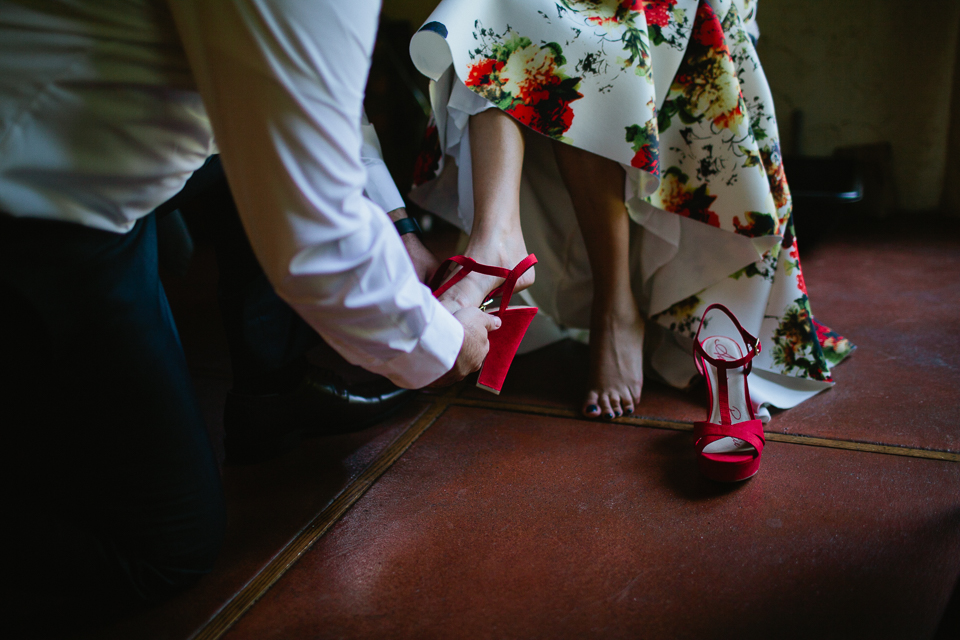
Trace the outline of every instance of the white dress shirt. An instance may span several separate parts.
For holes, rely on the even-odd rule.
[[[379,178],[367,184],[367,172],[386,171],[369,150],[377,140],[361,133],[362,101],[380,6],[379,0],[64,0],[54,1],[0,0],[0,211],[16,216],[56,219],[121,233],[177,192],[217,145],[252,247],[276,291],[348,360],[412,389],[429,383],[453,367],[463,339],[463,328],[418,281],[401,241],[380,205],[393,209],[403,203]]]
[[[397,187],[384,162],[381,146],[375,129],[363,112],[361,125],[362,135],[361,160],[367,172],[367,178],[364,187],[364,194],[384,211],[389,212],[405,207],[404,201]]]

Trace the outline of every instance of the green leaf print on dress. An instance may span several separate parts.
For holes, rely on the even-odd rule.
[[[676,167],[670,167],[663,174],[660,186],[655,194],[651,198],[654,204],[663,210],[678,214],[717,227],[719,223],[718,215],[710,208],[716,199],[716,195],[710,195],[707,183],[702,183],[696,186],[691,185],[689,176]]]
[[[719,23],[709,4],[704,1],[698,11],[686,54],[670,88],[659,115],[659,125],[661,133],[671,127],[674,114],[685,124],[710,122],[716,130],[733,130],[738,128],[744,116],[744,109],[735,67]]]
[[[676,8],[677,0],[634,0],[634,6],[642,4],[647,22],[649,37],[654,46],[666,45],[679,50],[685,46],[686,42],[682,35],[687,32],[689,25],[689,19],[685,10]]]
[[[650,45],[644,21],[639,19],[642,12],[642,0],[558,0],[557,9],[560,16],[566,11],[581,18],[584,28],[593,30],[596,41],[602,45],[607,42],[620,44],[627,57],[617,59],[623,70],[634,66],[636,74],[648,78],[650,53]],[[601,49],[597,57],[606,58]]]
[[[703,302],[699,295],[693,295],[675,303],[668,309],[651,317],[659,324],[676,333],[693,337],[695,329],[702,317],[696,314],[697,309],[701,307]]]
[[[739,280],[744,277],[749,278],[756,277],[760,277],[765,280],[772,283],[775,277],[780,252],[779,247],[775,247],[763,255],[762,259],[730,275],[730,279]]]
[[[625,137],[626,142],[630,144],[635,154],[631,161],[632,166],[655,175],[659,175],[659,139],[656,124],[656,118],[650,120],[644,125],[632,125],[625,127],[626,132]]]
[[[839,363],[852,353],[856,348],[849,340],[818,322],[814,317],[813,322],[816,329],[818,340],[821,346],[825,359],[833,366]]]
[[[782,367],[781,373],[785,375],[794,375],[821,381],[831,381],[829,366],[822,349],[814,326],[808,298],[804,293],[787,307],[772,338],[774,344],[772,357],[774,364]]]
[[[739,216],[734,216],[733,223],[738,233],[747,237],[761,237],[774,234],[778,231],[775,226],[775,220],[768,215],[762,212],[745,211],[744,214],[745,221],[741,223]]]

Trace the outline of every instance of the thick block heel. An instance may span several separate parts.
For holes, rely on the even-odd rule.
[[[502,322],[500,329],[489,333],[489,351],[481,368],[477,386],[496,394],[500,393],[506,376],[520,343],[537,311],[535,307],[510,307],[509,303],[518,280],[525,272],[538,262],[534,254],[530,254],[511,270],[481,264],[470,258],[463,256],[454,256],[443,262],[431,280],[430,286],[437,298],[470,273],[475,272],[497,277],[504,278],[504,283],[489,293],[487,299],[500,298],[500,310],[489,312],[500,317]],[[455,264],[461,268],[444,283],[448,269]]]
[[[481,369],[477,384],[478,387],[499,395],[505,379],[516,353],[523,338],[538,310],[534,307],[516,307],[494,314],[501,318],[502,323],[499,329],[488,334],[490,349]]]

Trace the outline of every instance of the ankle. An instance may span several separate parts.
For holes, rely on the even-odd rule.
[[[595,296],[592,308],[592,322],[617,326],[637,324],[644,324],[644,319],[631,293],[627,292],[612,296]]]

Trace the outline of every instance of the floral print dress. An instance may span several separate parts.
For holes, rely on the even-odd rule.
[[[693,337],[705,308],[716,301],[728,306],[748,330],[762,339],[762,352],[754,361],[750,391],[762,417],[769,418],[768,405],[787,409],[832,385],[830,369],[853,350],[851,343],[814,319],[802,274],[791,217],[791,196],[783,169],[773,101],[756,52],[756,0],[443,0],[410,43],[415,65],[430,78],[433,115],[411,195],[415,202],[469,231],[474,217],[468,117],[490,107],[501,109],[528,127],[521,191],[521,218],[527,247],[539,257],[536,284],[526,293],[560,328],[588,328],[592,286],[588,260],[572,206],[553,158],[550,138],[618,161],[627,173],[624,200],[631,219],[631,283],[653,344],[648,363],[655,374],[673,386],[687,387],[696,375],[691,354]]]

